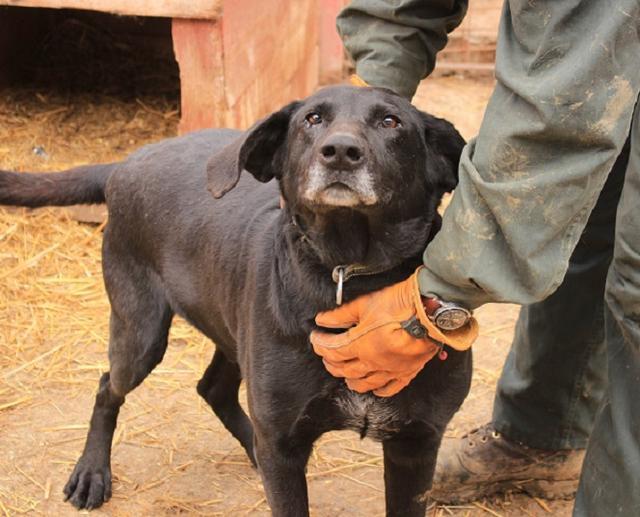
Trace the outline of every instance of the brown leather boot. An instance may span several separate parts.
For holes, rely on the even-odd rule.
[[[495,430],[491,424],[487,424],[458,439],[445,439],[439,452],[433,486],[430,495],[436,501],[447,504],[464,503],[497,493],[508,491],[526,492],[533,496],[549,499],[571,498],[576,492],[585,450],[563,450],[551,451],[531,448],[515,441],[511,441]]]

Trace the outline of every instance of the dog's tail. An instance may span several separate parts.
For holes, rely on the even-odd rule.
[[[53,173],[19,173],[0,170],[0,205],[7,205],[31,207],[54,206],[65,206],[77,204],[105,203],[105,186],[108,178],[116,164],[103,164],[77,167],[66,171]]]

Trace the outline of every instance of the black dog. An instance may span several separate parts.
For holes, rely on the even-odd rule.
[[[332,377],[312,350],[308,338],[317,312],[336,307],[336,287],[331,274],[337,266],[359,264],[365,269],[344,284],[344,301],[407,278],[420,262],[423,249],[441,225],[436,209],[443,193],[454,188],[463,140],[450,123],[417,111],[409,102],[386,90],[332,87],[276,112],[247,131],[208,130],[146,146],[121,163],[82,167],[55,174],[24,174],[0,172],[0,204],[35,206],[107,202],[110,215],[103,242],[103,271],[111,306],[109,357],[111,370],[101,378],[85,448],[63,492],[77,508],[96,508],[111,496],[110,450],[118,413],[126,394],[139,385],[163,358],[173,314],[180,314],[216,343],[216,352],[197,389],[260,470],[273,515],[308,515],[305,467],[315,439],[329,430],[350,429],[383,442],[387,515],[423,515],[443,430],[468,393],[471,371],[471,352],[450,352],[447,361],[431,360],[408,387],[390,399],[349,391],[343,380]],[[238,390],[242,378],[246,379],[251,421],[238,404]]]

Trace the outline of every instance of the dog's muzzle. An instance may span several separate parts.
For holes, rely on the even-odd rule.
[[[307,202],[318,205],[338,207],[347,207],[370,206],[377,204],[379,200],[374,188],[374,180],[366,165],[351,171],[339,171],[331,170],[316,162],[308,172],[308,181],[302,196]]]

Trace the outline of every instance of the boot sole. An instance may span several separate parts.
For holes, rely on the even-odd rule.
[[[523,480],[519,481],[502,481],[486,484],[479,484],[462,488],[444,493],[429,493],[430,498],[442,504],[459,504],[471,502],[486,497],[506,492],[525,493],[532,497],[537,497],[550,500],[561,499],[570,499],[574,497],[577,490],[578,480]]]

